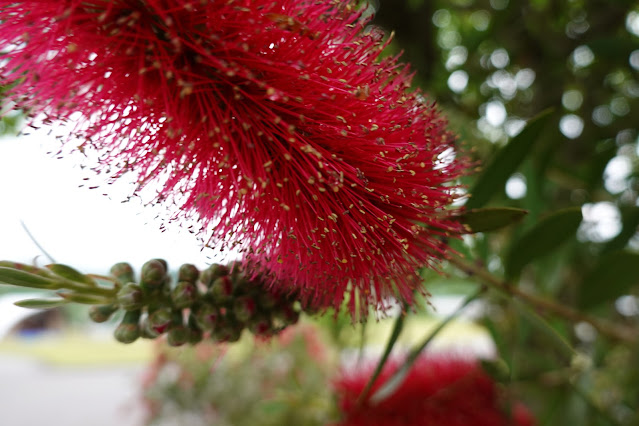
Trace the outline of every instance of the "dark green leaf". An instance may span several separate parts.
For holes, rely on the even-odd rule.
[[[96,284],[94,280],[88,276],[83,274],[71,267],[63,264],[51,264],[46,266],[47,268],[55,274],[61,277],[69,280],[75,282],[86,284],[91,286],[95,286]]]
[[[625,294],[632,286],[639,285],[639,253],[634,253],[626,251],[617,251],[604,256],[590,273],[584,280],[581,289],[579,297],[579,304],[582,308],[587,309],[594,308]]]
[[[466,225],[468,233],[485,232],[496,230],[521,220],[528,212],[522,209],[502,207],[504,208],[486,208],[469,210],[457,217],[458,221]]]
[[[621,37],[603,37],[590,41],[587,45],[598,59],[608,63],[612,61],[624,63],[624,66],[628,59],[628,57],[634,50],[639,49],[639,43],[632,39]]]
[[[475,209],[483,206],[491,199],[493,195],[501,190],[510,176],[514,173],[526,157],[541,133],[548,121],[551,115],[551,110],[546,110],[528,122],[525,128],[504,147],[496,154],[490,164],[483,170],[476,183],[470,192],[471,196],[466,205],[467,209]]]
[[[67,304],[70,302],[64,299],[56,298],[49,299],[26,299],[13,303],[17,306],[25,308],[36,309],[48,309],[53,308]]]
[[[636,234],[639,227],[639,208],[634,207],[632,208],[622,210],[622,220],[623,226],[621,232],[612,240],[605,245],[604,252],[611,252],[615,250],[620,250],[624,248],[632,237]]]
[[[43,276],[8,267],[0,267],[0,282],[17,286],[42,289],[53,289],[57,288],[55,281],[44,277]]]
[[[546,254],[550,253],[565,241],[574,236],[582,220],[582,213],[580,207],[574,207],[558,211],[546,217],[537,223],[534,227],[530,229],[517,240],[512,245],[506,260],[506,275],[509,279],[515,276],[530,262]]]

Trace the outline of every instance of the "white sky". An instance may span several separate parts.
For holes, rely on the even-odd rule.
[[[129,185],[113,186],[101,185],[99,189],[78,188],[84,183],[83,178],[91,175],[68,158],[56,159],[47,151],[55,151],[60,144],[44,132],[30,136],[0,138],[0,259],[32,263],[37,256],[38,265],[50,263],[31,240],[20,224],[22,220],[36,239],[58,263],[69,264],[84,272],[105,273],[113,263],[127,261],[137,268],[148,259],[159,257],[165,258],[173,269],[186,262],[202,267],[210,263],[211,250],[200,252],[200,242],[187,231],[174,226],[164,232],[160,231],[161,222],[153,219],[157,210],[142,207],[139,201],[120,203],[130,192]],[[110,196],[103,196],[106,187]]]

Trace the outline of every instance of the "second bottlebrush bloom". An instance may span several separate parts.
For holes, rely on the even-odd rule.
[[[351,291],[351,312],[381,303],[390,295],[409,303],[420,284],[415,268],[436,264],[449,250],[441,239],[459,230],[446,211],[455,199],[455,184],[468,165],[455,150],[454,138],[446,129],[446,122],[418,90],[410,90],[411,72],[394,57],[379,58],[385,45],[382,32],[370,27],[353,2],[281,0],[193,1],[176,0],[0,1],[0,42],[7,51],[0,68],[2,86],[10,88],[6,99],[27,112],[33,122],[71,122],[72,137],[100,155],[98,168],[114,179],[129,171],[136,173],[141,186],[154,180],[162,185],[157,198],[173,204],[177,218],[195,218],[204,226],[203,234],[213,247],[241,250],[246,265],[269,278],[279,291],[298,291],[305,304],[323,307],[340,305],[346,292]]]

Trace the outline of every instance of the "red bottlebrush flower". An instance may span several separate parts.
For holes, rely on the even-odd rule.
[[[375,404],[369,400],[358,406],[358,398],[370,378],[375,366],[371,366],[352,372],[343,372],[341,377],[335,382],[335,389],[338,396],[340,409],[344,417],[339,426],[494,426],[533,426],[534,422],[533,417],[523,405],[519,403],[513,405],[508,416],[508,406],[501,404],[495,384],[481,369],[476,361],[455,357],[422,356],[413,366],[402,384],[387,398]],[[372,388],[369,397],[388,380],[401,364],[396,360],[388,362]]]
[[[340,306],[346,290],[351,291],[351,310],[381,304],[388,295],[410,303],[420,281],[414,269],[435,264],[448,252],[442,238],[460,229],[444,212],[455,198],[453,184],[468,164],[455,157],[454,140],[434,106],[426,102],[419,91],[409,91],[411,73],[393,57],[378,60],[385,43],[349,1],[283,0],[188,1],[184,0],[0,0],[0,43],[9,49],[0,65],[1,85],[11,87],[7,98],[35,118],[61,122],[76,120],[73,135],[100,154],[99,165],[114,179],[131,170],[139,175],[140,186],[154,180],[163,184],[158,200],[170,199],[179,206],[177,217],[194,217],[202,223],[211,246],[239,249],[255,273],[267,274],[279,291],[298,291],[306,305]]]

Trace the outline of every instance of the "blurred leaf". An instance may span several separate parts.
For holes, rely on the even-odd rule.
[[[639,284],[639,253],[634,253],[626,251],[617,251],[604,256],[597,265],[584,280],[581,289],[579,296],[579,305],[584,309],[591,309],[625,294],[632,286]]]
[[[526,305],[522,302],[516,301],[514,304],[517,310],[528,323],[545,337],[548,342],[553,344],[569,362],[577,353],[577,352],[570,344],[565,336],[563,335],[545,319],[533,311]]]
[[[597,58],[607,63],[611,61],[626,63],[628,57],[634,50],[639,49],[639,43],[632,39],[621,37],[603,37],[591,41],[586,45],[591,49],[595,56]]]
[[[495,359],[481,359],[480,363],[484,372],[485,372],[492,378],[496,381],[500,383],[508,383],[510,380],[510,370],[507,363],[501,358]]]
[[[69,280],[75,282],[86,284],[90,286],[95,286],[96,282],[88,276],[83,274],[71,267],[63,264],[52,264],[45,266],[55,274],[61,277]]]
[[[502,207],[498,208],[487,208],[468,210],[455,219],[467,226],[468,233],[487,232],[493,231],[519,221],[528,213],[526,210],[514,208]]]
[[[551,115],[552,109],[547,109],[529,121],[525,128],[494,156],[490,164],[483,170],[476,183],[470,192],[471,196],[466,205],[467,208],[472,210],[483,206],[491,199],[493,195],[502,190],[507,180],[517,169],[531,150],[548,121]]]
[[[35,274],[8,267],[0,267],[0,282],[16,286],[43,289],[52,289],[57,288],[55,281]]]
[[[534,227],[530,229],[517,240],[513,244],[506,259],[506,264],[505,268],[507,277],[511,278],[520,273],[524,266],[536,259],[551,252],[566,240],[574,236],[582,220],[582,214],[580,206],[561,210],[546,217],[537,223]]]
[[[14,303],[14,305],[25,308],[36,309],[48,309],[53,308],[67,304],[70,302],[64,299],[54,298],[49,299],[27,299],[18,301]]]
[[[622,209],[622,230],[617,236],[605,245],[603,252],[610,252],[616,250],[620,250],[624,248],[632,237],[636,234],[639,227],[639,208],[634,207],[627,209]]]

